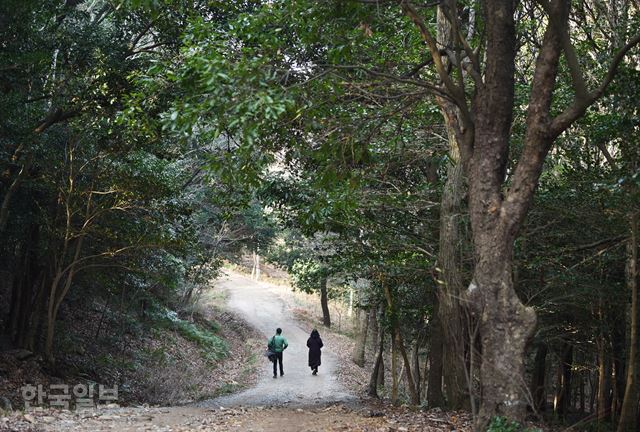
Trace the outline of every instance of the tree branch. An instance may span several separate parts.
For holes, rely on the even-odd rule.
[[[427,27],[423,19],[416,10],[411,3],[406,0],[400,0],[400,4],[401,8],[407,17],[411,19],[414,24],[418,27],[424,41],[427,45],[432,57],[437,71],[440,78],[451,96],[463,111],[467,110],[466,100],[463,88],[458,87],[451,79],[445,68],[435,39]]]
[[[48,128],[54,124],[65,121],[76,116],[80,114],[80,109],[75,109],[64,111],[59,108],[50,111],[46,118],[42,120],[38,126],[34,130],[35,133],[42,133]]]
[[[556,138],[585,113],[588,108],[603,95],[609,85],[615,76],[618,67],[628,52],[640,43],[640,33],[638,33],[623,47],[617,53],[614,57],[609,67],[606,75],[603,81],[598,88],[584,99],[575,99],[572,105],[567,108],[560,114],[553,119],[550,126],[550,134],[552,138]]]
[[[553,139],[548,136],[549,113],[558,73],[559,60],[563,48],[561,27],[567,25],[569,12],[568,6],[564,0],[555,0],[553,4],[547,5],[549,14],[554,14],[555,18],[547,26],[545,30],[542,48],[537,57],[526,120],[527,128],[524,143],[524,148],[515,169],[512,183],[502,204],[501,211],[501,220],[504,225],[504,229],[514,238],[526,215],[541,173],[545,158],[553,143]]]

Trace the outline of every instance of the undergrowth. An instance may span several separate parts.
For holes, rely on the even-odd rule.
[[[212,362],[217,361],[227,356],[229,351],[227,343],[221,338],[215,334],[219,330],[219,326],[215,323],[208,321],[206,326],[179,318],[176,312],[164,308],[154,311],[151,315],[155,323],[160,326],[169,329],[174,330],[184,338],[197,344],[202,351],[204,356],[207,360]]]
[[[541,430],[536,428],[526,428],[519,423],[515,421],[510,421],[504,417],[497,416],[493,417],[486,432],[541,432]]]

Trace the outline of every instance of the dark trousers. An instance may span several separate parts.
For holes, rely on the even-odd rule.
[[[284,353],[281,352],[277,353],[273,353],[275,354],[275,358],[273,364],[273,372],[275,377],[277,373],[277,363],[279,363],[280,376],[281,375],[283,375],[283,362],[282,364],[283,358],[283,354]]]

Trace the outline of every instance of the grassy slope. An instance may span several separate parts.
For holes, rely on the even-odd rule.
[[[19,388],[27,383],[41,384],[46,388],[51,383],[63,383],[71,385],[82,383],[96,383],[119,386],[118,404],[145,404],[172,405],[210,398],[250,385],[254,381],[260,343],[255,331],[236,316],[224,310],[224,298],[212,288],[204,292],[203,299],[192,316],[181,316],[159,309],[141,316],[97,303],[84,307],[66,307],[59,324],[57,361],[55,369],[47,369],[41,359],[35,356],[20,361],[12,354],[0,353],[0,397],[9,398],[15,410],[23,407]]]

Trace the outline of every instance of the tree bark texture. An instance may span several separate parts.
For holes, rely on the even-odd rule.
[[[439,290],[438,288],[440,321],[443,325],[442,332],[446,343],[443,350],[444,362],[448,366],[444,370],[444,388],[448,409],[470,409],[469,389],[466,374],[466,350],[469,345],[469,337],[460,299],[464,288],[462,273],[462,255],[468,247],[462,230],[466,211],[463,202],[466,192],[464,173],[454,126],[458,121],[459,112],[455,104],[445,98],[436,98],[444,119],[449,143],[447,173],[441,200],[438,262],[439,274]],[[441,3],[437,11],[437,39],[441,47],[452,47],[454,43],[453,30]],[[445,63],[445,67],[448,63],[448,58],[444,58]]]
[[[355,364],[361,367],[364,367],[365,359],[365,352],[369,322],[370,315],[368,312],[359,314],[360,315],[359,324],[359,331],[354,348],[352,355],[352,359]]]
[[[503,416],[520,421],[524,419],[528,402],[528,391],[524,379],[524,365],[525,351],[536,325],[536,315],[532,308],[524,306],[515,292],[512,275],[514,242],[530,207],[546,156],[555,138],[548,131],[549,114],[562,46],[560,33],[556,25],[549,24],[545,32],[543,44],[537,58],[527,116],[527,130],[522,154],[515,168],[508,191],[504,193],[503,188],[509,151],[514,99],[516,40],[514,16],[515,3],[496,0],[486,0],[487,36],[485,82],[477,92],[474,127],[475,131],[472,151],[468,156],[469,204],[475,259],[473,280],[467,291],[469,301],[479,319],[482,352],[481,373],[481,405],[475,429],[483,430],[494,415]],[[568,6],[562,2],[552,2],[551,12],[560,26],[566,25],[568,18]]]
[[[368,389],[368,395],[372,397],[378,398],[377,388],[378,388],[381,371],[384,367],[383,359],[384,349],[384,335],[383,331],[381,331],[378,339],[379,343],[377,354],[373,370],[370,379]]]
[[[444,403],[442,388],[443,362],[443,336],[442,325],[440,319],[440,315],[438,311],[439,303],[436,297],[435,302],[435,310],[430,325],[431,336],[429,346],[429,362],[427,392],[427,400],[429,408],[442,407]]]

